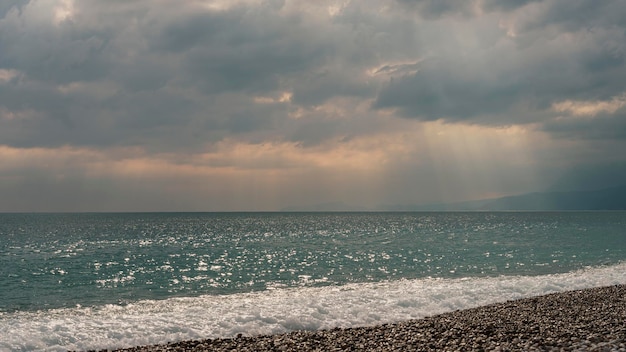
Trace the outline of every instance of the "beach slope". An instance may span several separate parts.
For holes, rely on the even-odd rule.
[[[626,284],[565,292],[495,304],[476,308],[452,312],[417,320],[377,326],[319,331],[297,331],[280,335],[243,337],[177,342],[167,345],[141,346],[116,351],[341,351],[345,350],[382,351],[395,351],[516,350],[530,351],[537,350],[626,351]]]

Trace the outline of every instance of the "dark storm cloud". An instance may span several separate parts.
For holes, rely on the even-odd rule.
[[[542,0],[485,0],[484,3],[484,8],[488,11],[498,10],[502,11],[508,11],[516,9],[524,6],[529,3],[544,1]]]
[[[491,80],[488,75],[475,72],[470,65],[465,65],[440,59],[432,59],[421,64],[416,74],[393,79],[389,83],[380,93],[375,103],[375,108],[386,108],[395,107],[400,108],[404,116],[415,117],[425,120],[436,120],[442,118],[453,120],[472,119],[478,115],[502,113],[517,101],[522,88],[516,78]]]
[[[76,81],[96,80],[103,77],[109,73],[112,58],[107,46],[112,34],[96,30],[82,23],[63,22],[56,26],[51,26],[41,23],[25,24],[23,19],[28,9],[21,11],[11,10],[0,22],[0,44],[3,48],[0,52],[0,67],[20,70],[33,79],[61,84]]]
[[[279,39],[258,38],[255,28],[241,28],[247,14],[240,9],[218,15],[203,11],[204,16],[179,14],[180,26],[190,18],[191,28],[172,38],[171,24],[154,22],[169,9],[157,8],[153,14],[122,11],[127,20],[105,16],[94,17],[92,6],[98,6],[98,2],[75,2],[75,17],[54,24],[38,19],[35,10],[13,11],[0,21],[0,68],[20,73],[8,82],[0,82],[1,106],[7,116],[0,120],[2,144],[22,147],[72,145],[161,144],[165,141],[183,144],[195,140],[186,136],[190,125],[206,125],[226,129],[251,129],[262,124],[242,126],[244,120],[256,122],[254,111],[249,118],[236,111],[208,109],[204,102],[217,99],[210,96],[191,99],[185,96],[194,83],[208,88],[209,94],[232,90],[276,88],[277,75],[283,70],[294,70],[288,65],[304,65],[310,51],[300,50],[300,40],[293,38],[282,47]],[[169,47],[171,54],[154,52],[162,37],[165,48],[171,40],[182,43],[180,48]],[[159,131],[165,129],[179,138],[159,138]],[[199,37],[211,37],[214,31],[218,40],[194,40],[194,33]],[[105,94],[98,93],[98,84],[111,86]],[[129,6],[124,4],[106,4],[112,8]],[[205,138],[210,138],[213,130],[205,131]],[[193,23],[209,24],[195,29]],[[145,38],[152,40],[147,46],[142,44]],[[150,36],[153,30],[163,35]],[[7,118],[9,113],[22,118]],[[206,119],[216,123],[202,123]],[[89,94],[90,83],[94,91]]]
[[[50,21],[54,2],[34,1],[0,7],[0,69],[17,71],[17,77],[0,83],[2,111],[22,114],[23,119],[0,119],[2,142],[13,146],[105,145],[192,145],[220,140],[230,133],[281,140],[321,141],[346,134],[342,124],[315,113],[300,122],[288,118],[299,106],[308,110],[342,96],[373,100],[374,109],[396,109],[401,116],[423,120],[443,120],[495,125],[550,121],[556,116],[550,106],[562,100],[607,100],[623,92],[626,75],[625,5],[617,1],[490,1],[477,2],[399,0],[386,16],[368,8],[368,3],[350,3],[330,19],[296,11],[286,12],[285,2],[239,3],[216,12],[192,1],[181,7],[172,3],[131,2],[74,1],[71,16]],[[279,96],[285,91],[291,92],[291,101],[276,104],[254,104],[254,96]],[[358,124],[371,122],[355,118],[351,122],[353,130],[368,130]],[[406,8],[418,12],[422,20],[406,15]],[[544,130],[555,131],[554,121]],[[305,136],[308,129],[316,138]],[[368,77],[365,72],[374,72],[375,77]]]
[[[619,1],[565,0],[407,0],[313,1],[213,0],[191,1],[18,0],[0,3],[0,159],[0,204],[11,210],[10,200],[24,196],[23,209],[36,209],[39,194],[50,198],[49,209],[68,192],[66,208],[79,208],[97,197],[111,210],[130,200],[134,209],[151,209],[152,204],[194,204],[193,209],[206,209],[205,199],[218,199],[207,208],[224,209],[222,199],[234,199],[227,209],[244,209],[250,201],[248,192],[265,192],[255,205],[264,210],[273,198],[275,207],[301,203],[299,197],[330,201],[347,188],[345,203],[407,202],[468,199],[486,194],[533,191],[578,164],[583,169],[622,160],[626,133],[626,3]],[[127,195],[140,185],[137,202]],[[177,184],[186,190],[177,197]],[[260,168],[267,172],[259,182]]]
[[[192,107],[185,98],[161,91],[154,91],[146,93],[136,92],[131,95],[115,92],[104,98],[94,96],[79,86],[66,93],[49,85],[26,81],[20,81],[6,85],[0,84],[0,94],[3,98],[2,105],[5,114],[12,112],[18,116],[10,119],[0,111],[0,138],[3,144],[22,147],[33,147],[37,146],[54,147],[65,145],[83,145],[102,146],[118,144],[123,145],[132,143],[133,135],[151,134],[153,128],[186,123]]]
[[[181,67],[186,73],[186,78],[190,84],[198,84],[205,92],[212,94],[224,91],[247,91],[256,92],[278,89],[281,76],[305,70],[324,61],[330,50],[327,43],[320,42],[313,36],[303,32],[303,24],[300,18],[278,17],[274,8],[260,8],[253,12],[240,6],[222,13],[197,15],[180,18],[164,27],[160,34],[154,37],[151,45],[156,54],[163,54],[169,52],[181,57]]]
[[[0,18],[3,18],[10,11],[20,11],[25,4],[26,4],[31,0],[11,0],[13,1],[8,1],[0,3]]]
[[[624,16],[626,13],[623,2],[616,0],[603,1],[601,2],[586,0],[576,0],[572,1],[564,0],[544,0],[535,6],[534,11],[520,18],[519,25],[520,32],[527,32],[530,34],[553,27],[561,31],[574,32],[583,29],[592,29],[600,27],[611,27],[615,25],[622,26],[626,23]],[[544,32],[544,35],[549,34],[549,32]]]
[[[463,15],[467,16],[472,14],[473,1],[442,0],[396,0],[400,3],[416,11],[421,16],[427,18],[436,18],[445,15]]]
[[[352,96],[364,98],[368,98],[375,93],[375,87],[365,84],[356,77],[354,77],[363,73],[347,68],[341,72],[335,72],[328,70],[322,72],[312,73],[304,80],[294,85],[292,102],[302,106],[314,106],[319,105],[336,96]]]
[[[623,108],[613,114],[602,113],[591,117],[579,118],[565,118],[552,120],[547,122],[543,125],[543,129],[548,132],[557,137],[575,140],[596,140],[600,141],[621,140],[626,140],[626,108]]]
[[[483,32],[478,31],[464,38],[463,33],[457,33],[457,48],[442,48],[451,51],[453,55],[443,55],[436,52],[419,64],[416,73],[393,79],[381,90],[373,106],[377,108],[397,108],[403,116],[424,120],[471,121],[475,123],[502,124],[536,122],[550,117],[549,110],[552,104],[565,99],[583,100],[608,99],[624,92],[623,82],[626,78],[626,27],[617,19],[626,16],[626,4],[615,1],[611,2],[579,1],[570,6],[568,2],[547,1],[518,8],[513,12],[485,18],[483,22],[491,22],[491,32],[499,32],[499,39],[485,42]],[[502,18],[510,20],[509,27],[503,26]],[[468,46],[467,39],[476,44]],[[480,27],[469,27],[474,30]]]
[[[348,24],[328,25],[301,12],[281,13],[283,2],[265,2],[258,4],[241,4],[219,11],[208,10],[197,3],[188,3],[184,6],[164,3],[157,6],[145,1],[131,2],[74,1],[70,17],[54,20],[52,2],[32,1],[10,11],[0,21],[0,69],[18,71],[18,77],[0,84],[3,99],[0,104],[5,110],[26,116],[19,120],[7,118],[0,120],[0,136],[4,144],[23,147],[28,146],[91,145],[97,146],[137,144],[164,148],[187,144],[192,146],[222,139],[230,133],[252,133],[269,129],[274,130],[272,140],[293,133],[279,130],[281,125],[289,125],[287,104],[250,104],[255,96],[280,95],[282,91],[292,91],[292,105],[314,106],[338,96],[372,96],[376,87],[362,83],[363,66],[344,67],[368,48],[358,43],[345,45],[357,32],[345,30]],[[167,139],[160,136],[167,129]]]
[[[481,1],[469,0],[465,1],[451,0],[395,0],[399,3],[413,10],[422,17],[427,18],[437,18],[443,16],[454,15],[458,15],[470,17],[476,15],[484,11],[488,12],[493,11],[510,11],[524,6],[529,3],[541,1],[544,0],[489,0]]]

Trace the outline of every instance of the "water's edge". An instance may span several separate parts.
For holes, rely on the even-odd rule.
[[[556,292],[620,284],[626,284],[626,262],[615,265],[588,268],[567,273],[536,276],[507,276],[480,278],[402,280],[373,283],[350,284],[339,286],[292,288],[218,296],[181,297],[155,301],[145,300],[123,306],[117,305],[55,309],[30,312],[0,313],[1,338],[0,349],[20,351],[33,350],[62,351],[67,350],[110,349],[206,338],[276,334],[296,330],[316,330],[343,327],[369,326],[421,318],[451,311],[487,305],[493,303]]]
[[[477,308],[455,311],[422,319],[367,327],[310,331],[298,331],[277,335],[238,336],[234,338],[190,340],[164,345],[140,346],[123,350],[127,352],[152,352],[177,350],[212,351],[274,351],[278,350],[289,351],[351,350],[374,351],[401,350],[405,351],[478,350],[541,350],[562,349],[582,351],[587,350],[624,350],[626,346],[626,336],[624,330],[624,319],[626,315],[626,284],[556,293],[483,306]]]

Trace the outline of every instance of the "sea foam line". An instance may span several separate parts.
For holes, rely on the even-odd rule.
[[[31,312],[0,313],[0,350],[24,351],[37,350],[61,351],[128,347],[138,345],[154,344],[190,339],[228,337],[241,333],[245,335],[273,334],[302,329],[310,330],[373,325],[412,319],[509,300],[562,291],[626,283],[626,262],[616,265],[584,269],[568,273],[537,276],[505,276],[484,278],[403,280],[386,282],[354,284],[339,286],[280,289],[220,296],[206,296],[168,299],[159,301],[146,300],[123,306],[111,305],[89,308],[82,307]]]

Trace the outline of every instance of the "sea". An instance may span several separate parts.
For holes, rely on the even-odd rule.
[[[626,283],[626,212],[485,212],[235,213],[126,213],[0,214],[0,351],[55,351],[109,349],[171,342],[183,340],[281,333],[290,331],[365,326],[416,319],[445,312],[555,292]]]

